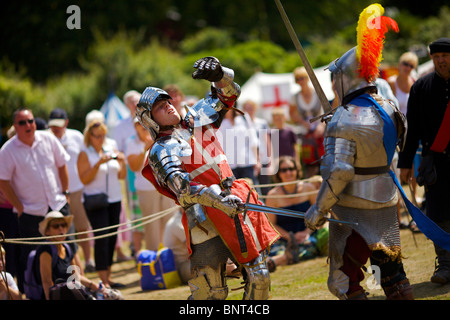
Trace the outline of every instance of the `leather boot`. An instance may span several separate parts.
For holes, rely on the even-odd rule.
[[[432,283],[443,284],[447,284],[450,280],[450,269],[437,265],[435,268],[435,270],[430,280]]]
[[[408,279],[405,279],[400,281],[389,287],[384,287],[383,289],[385,293],[387,301],[388,300],[414,300],[413,291]]]
[[[350,300],[368,300],[367,295],[367,293],[362,289],[360,290],[358,290],[352,293],[347,295],[347,299]]]
[[[435,251],[437,255],[435,262],[435,269],[433,275],[430,280],[432,283],[443,284],[450,282],[450,252],[440,247],[435,244]]]

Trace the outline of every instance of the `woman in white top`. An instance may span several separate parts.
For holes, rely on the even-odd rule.
[[[289,108],[289,114],[292,121],[293,122],[300,125],[307,132],[313,129],[309,119],[317,116],[323,113],[319,98],[310,83],[309,77],[305,68],[303,67],[299,67],[294,70],[293,74],[295,78],[295,82],[302,88],[297,94],[293,95]]]
[[[136,131],[136,135],[128,139],[126,145],[126,155],[128,164],[131,170],[135,172],[135,180],[134,182],[142,215],[145,217],[173,207],[173,201],[159,193],[154,187],[151,182],[142,176],[141,170],[143,169],[148,149],[154,144],[149,132],[135,118],[134,123]],[[142,237],[144,237],[145,245],[147,250],[157,251],[163,240],[164,229],[167,222],[171,217],[172,213],[152,222],[145,224],[143,230],[136,230],[133,234],[134,247],[137,253],[141,248]]]
[[[295,78],[295,82],[301,87],[301,91],[294,95],[291,100],[289,107],[289,114],[292,122],[302,128],[300,133],[302,143],[301,160],[302,164],[305,169],[305,177],[308,178],[319,173],[320,162],[318,161],[324,153],[323,146],[323,137],[325,129],[325,123],[318,121],[311,123],[310,119],[323,114],[323,110],[318,97],[314,89],[310,83],[309,77],[305,67],[299,67],[294,70],[293,74]]]
[[[108,197],[108,206],[100,210],[91,211],[86,208],[86,212],[93,229],[97,229],[118,224],[120,216],[122,195],[122,190],[120,180],[126,178],[126,167],[124,154],[117,151],[117,145],[114,140],[106,138],[107,130],[106,125],[102,122],[93,121],[87,125],[84,131],[84,138],[85,148],[79,153],[77,164],[79,176],[84,185],[84,195],[90,195],[102,193],[106,193]],[[106,287],[116,288],[119,284],[111,283],[111,268],[117,237],[116,235],[105,238],[95,239],[94,253],[96,268],[100,278]],[[103,231],[93,233],[96,236],[117,231],[117,227]]]
[[[409,98],[409,93],[412,86],[415,81],[415,79],[411,74],[413,70],[417,67],[418,63],[418,59],[417,55],[412,52],[407,52],[402,54],[399,60],[398,71],[398,75],[391,76],[388,80],[392,90],[398,101],[400,110],[402,112],[406,115],[408,98]]]
[[[407,105],[411,88],[416,79],[411,74],[418,64],[418,58],[416,54],[412,52],[405,52],[400,57],[398,67],[398,75],[391,76],[387,80],[394,94],[398,101],[398,105],[401,112],[406,116],[407,110]],[[402,220],[401,214],[400,199],[397,205],[400,228],[405,228],[408,226]],[[414,177],[412,181],[412,189],[415,196],[416,193],[416,182]],[[396,162],[398,159],[398,153],[396,152],[392,162],[395,168],[397,167]],[[416,229],[415,223],[412,221],[409,228]],[[399,178],[399,169],[395,172]],[[420,157],[420,155],[416,153],[416,159]]]

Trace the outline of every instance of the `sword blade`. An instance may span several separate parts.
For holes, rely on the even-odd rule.
[[[282,208],[277,208],[261,205],[249,203],[246,205],[246,209],[254,211],[269,213],[286,216],[298,218],[303,218],[304,220],[305,214],[305,213]],[[354,222],[339,220],[331,218],[325,218],[327,221],[335,223],[354,225],[355,226],[359,224],[355,222]]]
[[[325,113],[331,111],[331,106],[318,80],[304,51],[302,46],[288,17],[280,0],[275,0],[278,9],[285,25],[293,43],[299,55],[308,74],[320,101],[322,106]]]

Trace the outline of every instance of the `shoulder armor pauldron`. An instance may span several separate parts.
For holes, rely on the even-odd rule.
[[[163,136],[158,139],[151,148],[149,155],[149,163],[160,183],[165,182],[168,176],[176,171],[182,171],[182,163],[180,158],[192,155],[192,150],[188,141],[176,136]]]
[[[185,125],[191,132],[193,128],[201,127],[212,123],[216,121],[219,117],[218,111],[222,110],[223,105],[218,98],[209,97],[200,100],[191,107],[186,105],[185,108],[187,112],[186,116],[183,120]]]
[[[382,128],[382,121],[380,116],[374,107],[362,107],[348,104],[348,105],[338,107],[332,118],[328,123],[327,128],[327,135],[330,136],[353,140],[357,139],[358,134],[370,136],[374,132]]]

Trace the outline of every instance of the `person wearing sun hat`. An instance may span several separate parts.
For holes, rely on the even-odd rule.
[[[75,252],[68,244],[59,243],[57,244],[51,244],[39,245],[36,249],[36,257],[33,266],[33,268],[37,281],[42,283],[44,291],[44,295],[41,299],[49,299],[50,289],[55,283],[56,279],[62,279],[67,280],[71,273],[67,273],[67,267],[69,267],[74,260]],[[59,236],[54,238],[49,238],[48,241],[64,241],[69,227],[71,226],[73,219],[73,215],[65,216],[60,211],[50,211],[39,224],[39,231],[42,236]],[[51,252],[56,249],[51,247],[56,247],[58,263],[53,263],[54,254]]]
[[[42,299],[50,299],[50,288],[57,282],[68,281],[70,277],[73,277],[72,272],[69,272],[71,266],[75,266],[75,270],[77,270],[76,265],[75,252],[72,247],[62,242],[66,237],[67,231],[73,220],[73,216],[65,216],[60,212],[51,210],[39,224],[39,232],[44,236],[56,236],[48,240],[60,243],[54,244],[47,244],[38,246],[36,250],[36,256],[33,267],[37,281],[42,283],[44,291]],[[79,273],[76,279],[89,291],[93,294],[97,293],[100,289],[99,284],[94,282]],[[108,299],[124,299],[119,291],[103,288],[102,293]],[[53,261],[55,255],[51,252],[55,250],[52,246],[56,246],[57,258],[58,260],[55,264]]]
[[[49,227],[51,227],[50,222],[54,220],[64,220],[66,229],[67,228],[69,228],[72,223],[73,219],[73,215],[65,216],[60,212],[58,211],[50,211],[45,217],[39,224],[39,231],[43,236],[47,236],[47,232]]]

